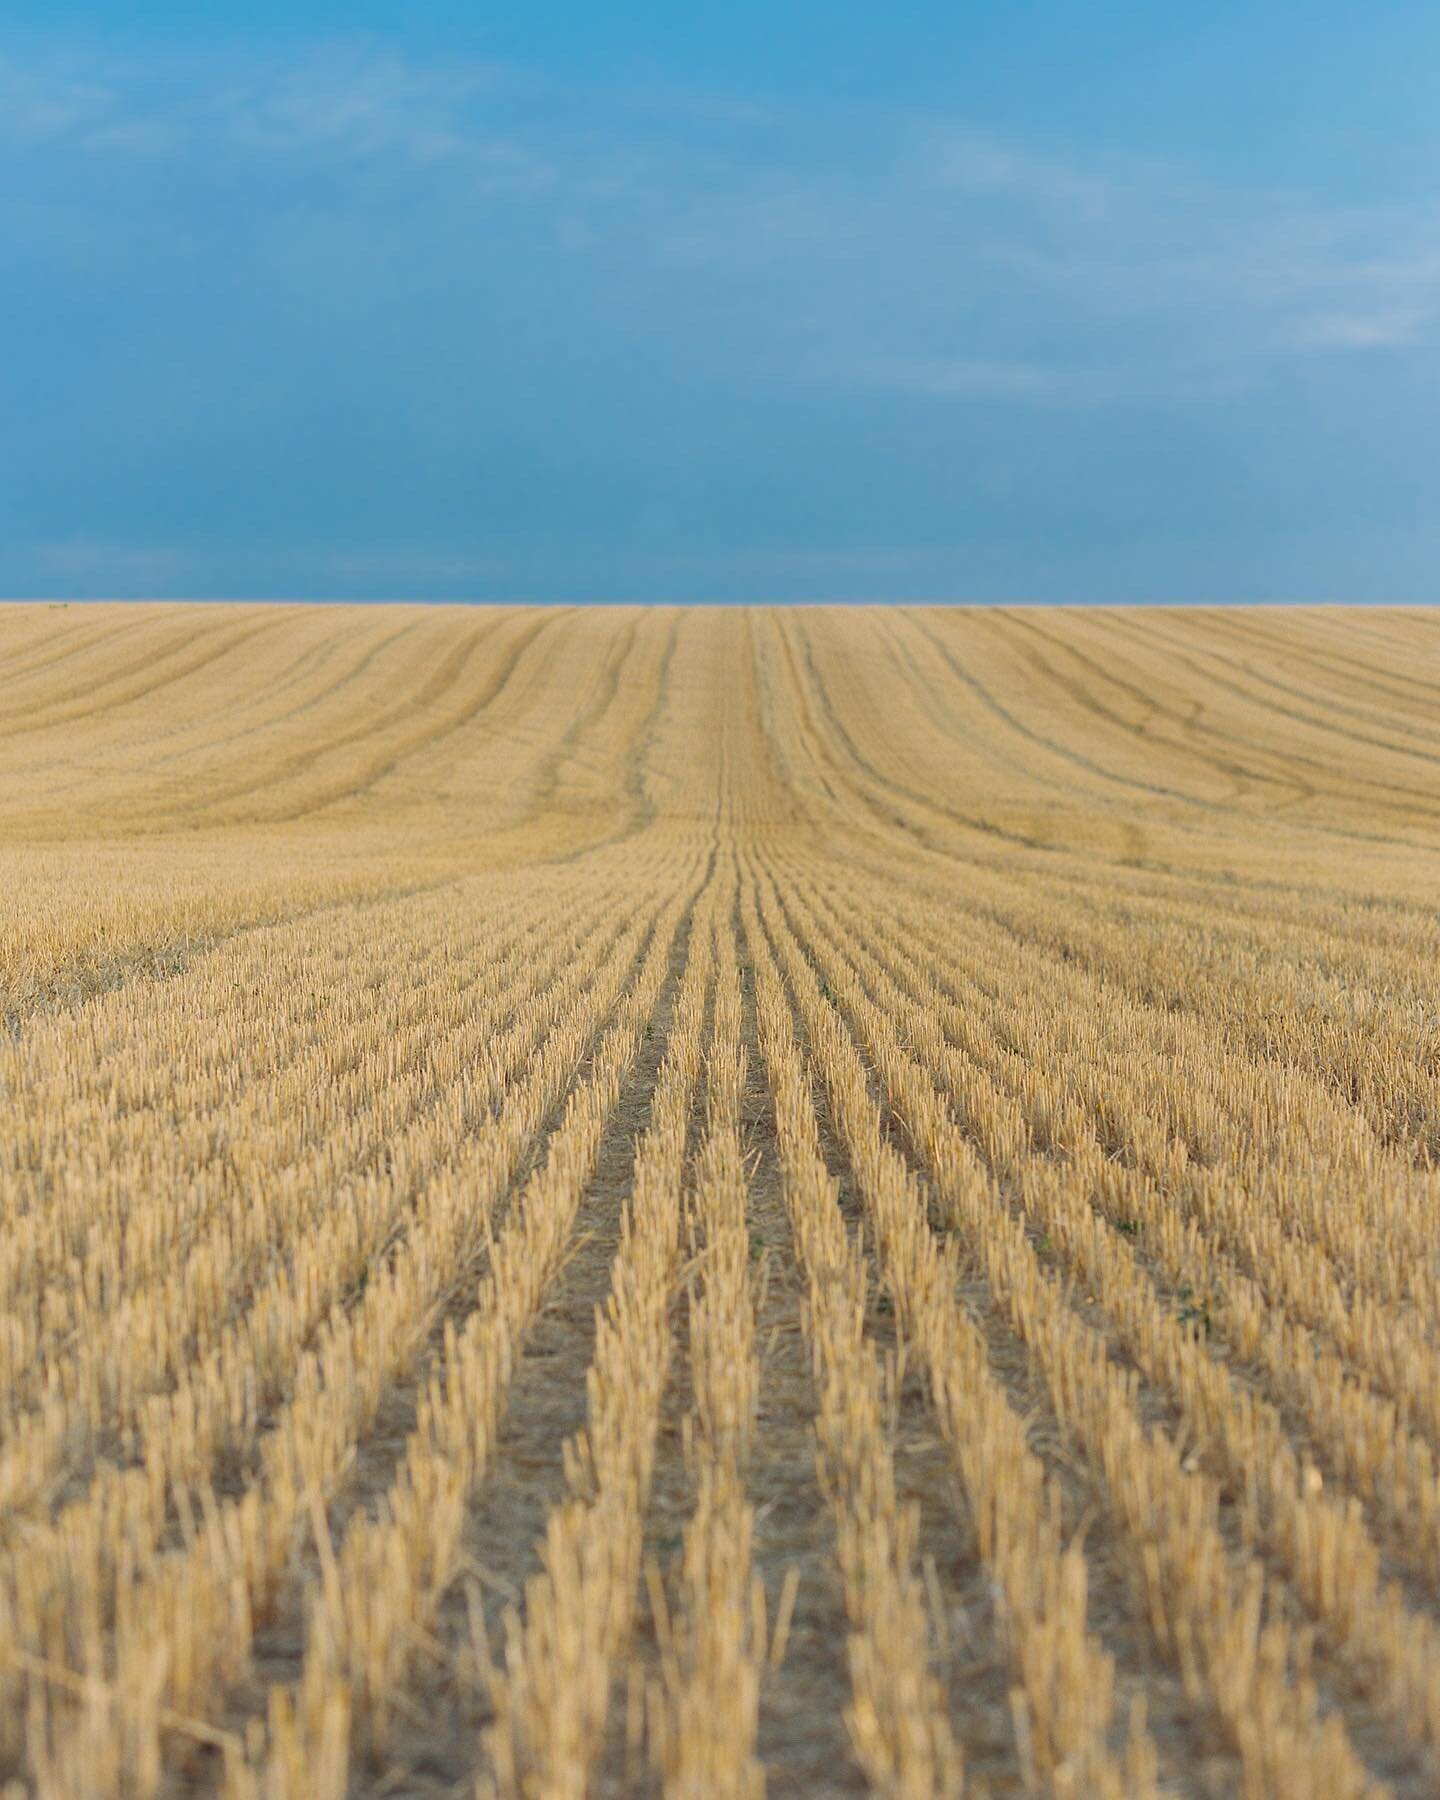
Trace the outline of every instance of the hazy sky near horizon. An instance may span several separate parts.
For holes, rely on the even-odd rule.
[[[981,4],[533,4],[500,9],[447,0],[195,6],[192,0],[7,0],[0,42],[0,595],[626,600],[1440,600],[1440,6],[1287,0]]]

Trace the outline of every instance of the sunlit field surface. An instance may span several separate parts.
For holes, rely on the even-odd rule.
[[[1371,610],[657,611],[137,606],[0,608],[0,1786],[45,1796],[680,1795],[1434,1796],[1440,1768],[1440,613]]]

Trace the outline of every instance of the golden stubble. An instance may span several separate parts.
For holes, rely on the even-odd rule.
[[[1424,613],[1152,614],[137,607],[0,615],[0,1578],[0,1784],[49,1797],[214,1791],[249,1800],[403,1791],[436,1693],[476,1724],[437,1783],[489,1795],[763,1795],[766,1717],[800,1703],[786,1663],[801,1571],[767,1562],[754,1478],[768,1419],[753,1212],[762,1153],[776,1171],[810,1396],[816,1526],[844,1615],[830,1661],[836,1784],[901,1797],[999,1791],[1143,1798],[1204,1778],[1246,1796],[1428,1794],[1440,1785],[1440,1260],[1440,939],[1432,899],[1440,852],[1440,633]],[[505,1451],[510,1396],[546,1310],[566,1309],[602,1166],[626,1169],[589,1364],[552,1373],[584,1396],[536,1542],[501,1546],[515,1597],[487,1628],[465,1532]],[[1003,1750],[956,1678],[950,1595],[929,1551],[943,1518],[985,1593],[985,1670],[1004,1697]],[[913,1493],[906,1454],[929,1433],[953,1485]]]

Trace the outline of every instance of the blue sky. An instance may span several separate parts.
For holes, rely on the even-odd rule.
[[[1429,600],[1440,598],[1440,7],[1427,5],[1195,4],[816,5],[325,4],[6,4],[0,52],[0,594],[514,599]]]

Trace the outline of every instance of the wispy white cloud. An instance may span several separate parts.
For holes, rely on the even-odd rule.
[[[1120,154],[1072,153],[978,131],[964,121],[870,114],[838,139],[836,121],[792,112],[782,120],[740,96],[552,94],[520,73],[482,60],[428,63],[340,40],[295,57],[216,55],[147,63],[75,52],[0,61],[0,148],[43,144],[53,166],[68,155],[206,167],[278,162],[295,171],[381,171],[412,182],[399,216],[432,206],[440,170],[476,209],[456,224],[477,243],[485,237],[484,201],[515,206],[578,284],[589,313],[627,321],[635,333],[683,332],[693,367],[745,364],[740,373],[955,400],[1091,403],[1135,394],[1185,400],[1264,380],[1268,367],[1359,351],[1424,352],[1440,309],[1440,221],[1404,207],[1329,209],[1306,198],[1208,183],[1194,172]],[[369,225],[369,192],[333,185],[357,240]],[[322,229],[307,206],[305,230]]]
[[[158,156],[200,149],[271,155],[404,156],[424,161],[468,151],[488,135],[474,108],[503,85],[500,66],[473,60],[444,65],[417,63],[339,42],[292,59],[180,56],[139,61],[97,55],[81,61],[74,52],[29,62],[0,59],[0,142],[45,143],[60,150]]]
[[[1295,333],[1296,347],[1306,350],[1368,351],[1405,349],[1418,344],[1432,315],[1420,307],[1393,307],[1365,312],[1345,312],[1321,314],[1302,321]]]
[[[1085,221],[1099,221],[1109,213],[1117,197],[1117,177],[1092,160],[1068,159],[1015,142],[972,132],[959,125],[928,122],[916,128],[913,166],[927,182],[965,195],[1010,197],[1051,207]]]
[[[25,145],[70,136],[112,119],[120,102],[110,84],[92,74],[82,78],[67,68],[49,63],[28,64],[17,59],[0,57],[0,140]]]
[[[70,537],[15,546],[34,573],[36,591],[68,590],[84,597],[99,597],[113,591],[131,595],[172,592],[177,581],[195,573],[195,558],[176,545],[165,543],[138,544],[120,539],[78,535]]]
[[[207,96],[202,117],[235,147],[275,154],[330,152],[362,156],[399,153],[424,161],[464,153],[484,131],[469,113],[475,102],[493,94],[504,78],[496,65],[470,62],[441,68],[339,47],[316,52],[296,65],[259,67]]]

